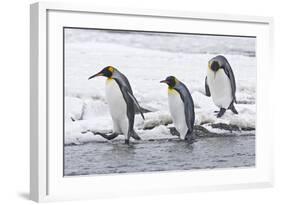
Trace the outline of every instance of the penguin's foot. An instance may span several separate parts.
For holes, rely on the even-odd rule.
[[[82,131],[81,134],[85,134],[92,131],[88,130],[85,130],[87,131]]]
[[[238,112],[234,106],[233,103],[229,108],[234,114],[238,114]]]
[[[191,143],[195,142],[195,140],[191,134],[190,135],[186,135],[185,137],[185,141],[189,144],[193,144]]]
[[[180,137],[180,133],[177,131],[175,127],[170,127],[169,129],[171,134],[174,136],[176,136]]]
[[[134,138],[136,140],[141,140],[141,139],[137,133],[136,133],[134,129],[132,133],[130,136]]]
[[[219,118],[223,116],[223,115],[226,111],[226,109],[225,108],[221,108],[218,114],[217,113],[217,118]]]
[[[111,140],[117,137],[118,135],[118,133],[113,133],[108,135],[103,133],[97,132],[93,132],[93,134],[102,136],[103,137],[108,140]]]

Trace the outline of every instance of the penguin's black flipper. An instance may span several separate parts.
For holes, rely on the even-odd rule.
[[[128,95],[133,101],[140,113],[143,119],[145,120],[142,110],[136,99],[133,95],[134,94],[132,94],[128,91],[127,90]]]
[[[128,96],[134,102],[135,106],[140,113],[143,119],[145,119],[141,108],[133,94],[132,89],[128,80],[127,77],[120,72],[115,71],[114,76],[111,78],[114,78],[118,84],[122,92],[124,98],[128,105]],[[134,113],[135,115],[135,112]]]
[[[206,96],[210,97],[211,95],[207,81],[207,75],[205,78],[205,92]]]

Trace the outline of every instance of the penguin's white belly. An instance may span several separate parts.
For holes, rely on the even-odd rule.
[[[180,138],[183,139],[184,139],[188,129],[186,122],[185,115],[184,104],[181,98],[179,93],[175,90],[173,89],[169,89],[168,92],[168,96],[169,108],[172,118],[174,125],[177,130],[180,134]]]
[[[113,121],[113,128],[114,132],[118,133],[123,134],[127,137],[128,129],[127,106],[127,105],[123,97],[123,95],[116,81],[112,79],[108,79],[106,83],[106,98],[109,106],[109,110]]]
[[[230,80],[226,74],[225,73],[223,69],[219,69],[216,73],[214,72],[210,69],[208,69],[207,76],[208,83],[212,98],[216,106],[220,107],[218,108],[223,108],[228,109],[229,106],[233,99],[232,94],[232,90]]]

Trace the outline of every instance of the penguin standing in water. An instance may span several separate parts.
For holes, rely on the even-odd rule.
[[[218,55],[210,60],[208,63],[209,70],[208,68],[206,79],[205,77],[205,87],[206,95],[208,96],[212,96],[213,101],[216,106],[220,108],[220,110],[217,115],[218,118],[222,116],[228,108],[229,109],[235,114],[239,114],[238,113],[234,106],[234,102],[237,103],[236,100],[235,94],[236,90],[236,86],[234,74],[230,65],[226,58],[224,56]]]
[[[189,141],[187,142],[192,142],[192,135],[194,124],[195,116],[194,109],[194,105],[192,97],[189,91],[185,85],[173,76],[169,76],[164,80],[160,81],[160,83],[166,83],[168,86],[168,99],[170,112],[175,126],[180,135],[180,138]]]
[[[94,133],[100,135],[106,139],[111,140],[115,138],[120,134],[124,134],[125,138],[125,143],[129,144],[130,136],[137,140],[140,140],[140,138],[137,134],[134,129],[134,125],[135,109],[136,107],[144,120],[144,117],[141,108],[133,94],[130,84],[126,76],[119,71],[115,68],[111,66],[107,66],[98,73],[90,77],[89,76],[89,80],[93,78],[98,76],[102,76],[107,77],[106,86],[106,98],[109,106],[109,110],[113,121],[113,133],[108,135],[98,132]]]

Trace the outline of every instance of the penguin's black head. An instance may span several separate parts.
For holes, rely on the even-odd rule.
[[[176,84],[177,83],[177,79],[173,76],[169,76],[164,80],[160,81],[160,83],[166,83],[169,87],[173,88]]]
[[[217,61],[212,61],[209,65],[210,69],[215,72],[217,72],[219,70],[220,66],[219,62]]]
[[[115,68],[111,66],[106,66],[108,67],[103,68],[101,71],[90,77],[87,79],[89,80],[93,78],[98,76],[102,76],[106,77],[111,78],[113,74],[116,69]]]

